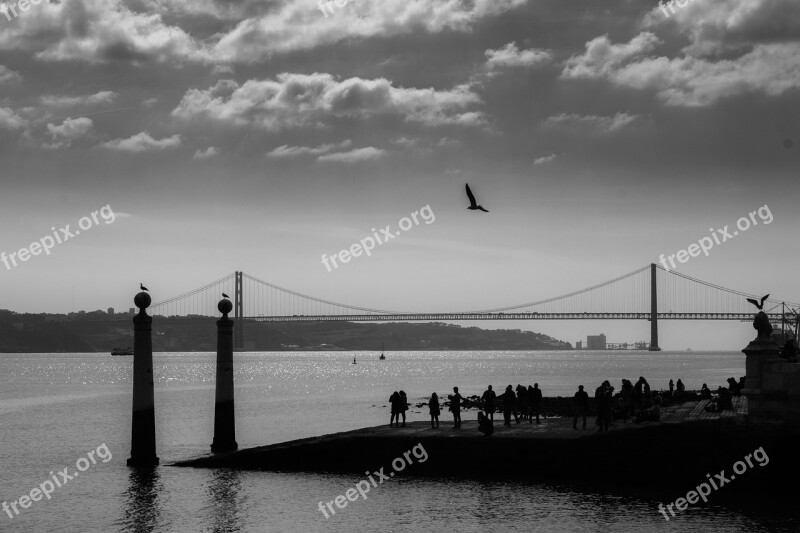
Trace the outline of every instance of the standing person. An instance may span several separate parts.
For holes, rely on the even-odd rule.
[[[406,416],[405,412],[408,410],[408,406],[407,397],[405,392],[401,390],[399,394],[400,400],[400,409],[399,414],[402,415],[403,422],[402,423],[402,427],[406,427]],[[398,423],[399,421],[399,415],[398,417]]]
[[[606,398],[605,389],[605,385],[601,384],[595,391],[595,402],[597,411],[597,415],[596,424],[599,428],[598,431],[603,433],[604,429],[604,417]]]
[[[396,419],[399,426],[399,393],[396,391],[391,394],[389,401],[391,408],[390,427],[393,427],[393,423],[394,423]]]
[[[438,395],[434,392],[431,397],[429,401],[429,405],[431,420],[431,428],[439,428],[439,421],[440,409],[438,401]],[[435,426],[433,425],[435,421]]]
[[[676,391],[674,397],[676,400],[681,398],[685,393],[685,387],[681,379],[678,379],[676,385]]]
[[[458,391],[458,387],[453,387],[454,394],[449,396],[449,398],[451,401],[450,410],[453,414],[454,420],[454,428],[461,428],[461,416],[460,412],[462,397]]]
[[[532,424],[533,416],[533,406],[532,399],[534,394],[533,391],[533,386],[529,385],[527,389],[527,397],[529,398],[528,407],[527,418]]]
[[[536,423],[539,424],[540,422],[539,418],[540,412],[540,408],[542,400],[542,392],[538,387],[538,383],[535,383],[532,390],[532,394],[530,399],[532,412],[531,415],[531,424],[534,413],[536,417]]]
[[[492,389],[492,385],[488,385],[487,389],[482,396],[484,412],[487,417],[493,422],[493,417],[496,407],[496,393]]]
[[[672,379],[670,379],[669,382],[669,390],[670,396],[671,398],[674,392],[674,383]]]
[[[579,384],[579,390],[575,393],[573,402],[574,406],[574,412],[573,429],[578,429],[577,426],[578,417],[582,415],[583,423],[583,429],[586,430],[586,415],[588,411],[588,407],[589,399],[588,395],[584,390],[584,386]]]
[[[509,383],[504,393],[501,397],[503,401],[504,426],[510,427],[511,415],[515,407],[516,401],[516,397],[512,387]],[[516,417],[516,413],[514,413],[516,418],[518,423],[518,418]]]
[[[641,375],[634,387],[634,396],[635,408],[638,412],[642,408],[643,394],[644,379]]]
[[[521,415],[523,420],[528,419],[529,403],[529,399],[527,395],[527,388],[519,384],[516,389],[517,401],[517,410]],[[519,423],[519,418],[517,418],[517,423]]]
[[[604,383],[605,388],[604,392],[605,396],[605,400],[603,414],[603,419],[604,431],[608,431],[612,416],[613,404],[613,397],[614,387],[610,385],[610,383],[607,379]]]
[[[635,402],[634,398],[635,396],[633,384],[628,380],[624,378],[621,390],[623,400],[624,420],[626,421],[635,414]]]

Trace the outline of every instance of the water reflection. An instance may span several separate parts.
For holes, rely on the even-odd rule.
[[[239,500],[242,489],[241,485],[240,472],[236,470],[224,469],[217,469],[212,471],[208,492],[209,503],[206,507],[210,511],[213,533],[231,533],[241,531]]]
[[[159,506],[158,495],[164,488],[157,468],[136,468],[130,470],[129,479],[129,485],[125,495],[124,517],[121,522],[121,531],[133,533],[151,533],[155,531],[160,521],[161,510]]]

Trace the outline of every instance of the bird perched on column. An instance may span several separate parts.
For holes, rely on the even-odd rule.
[[[760,302],[751,298],[747,298],[747,301],[758,307],[759,311],[754,317],[753,326],[758,332],[757,339],[762,340],[769,340],[773,331],[773,328],[770,323],[768,315],[763,310],[763,304],[769,296],[769,293],[761,298]]]
[[[148,291],[148,290],[141,282],[140,284],[140,290],[144,291]]]

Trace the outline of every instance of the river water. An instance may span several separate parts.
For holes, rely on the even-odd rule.
[[[672,501],[679,495],[619,489],[599,491],[574,485],[414,478],[413,467],[326,519],[318,509],[318,501],[330,501],[360,480],[358,476],[187,469],[167,466],[171,462],[208,453],[213,434],[215,355],[211,353],[159,353],[154,356],[154,372],[158,453],[162,464],[153,474],[138,473],[126,467],[130,444],[132,358],[95,354],[0,354],[0,500],[11,503],[62,471],[75,472],[77,461],[92,451],[96,465],[84,460],[81,474],[51,491],[51,497],[31,502],[17,514],[0,512],[0,532],[287,532],[302,531],[381,532],[592,531],[696,531],[711,532],[797,531],[799,523],[788,510],[709,502],[694,506],[668,522],[657,511],[658,501]],[[507,385],[539,383],[545,396],[572,395],[580,383],[590,391],[607,378],[618,388],[620,379],[646,377],[654,391],[681,377],[688,389],[698,389],[705,381],[713,390],[728,378],[744,375],[744,354],[725,352],[387,352],[387,361],[379,361],[376,353],[358,353],[358,364],[353,365],[351,352],[236,353],[234,361],[237,440],[241,448],[388,423],[388,398],[393,390],[404,389],[413,405],[436,391],[443,399],[456,384],[463,395],[480,394],[489,383],[499,392]],[[428,420],[427,410],[411,408],[409,420]]]

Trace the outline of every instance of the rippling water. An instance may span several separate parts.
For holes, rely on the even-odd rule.
[[[197,470],[162,466],[152,473],[130,471],[124,464],[129,455],[132,358],[93,354],[0,354],[0,456],[3,468],[0,500],[12,502],[67,466],[74,470],[76,460],[105,442],[113,456],[107,464],[100,461],[41,501],[34,502],[13,519],[0,511],[0,532],[110,532],[423,531],[682,531],[798,531],[798,524],[782,511],[704,504],[666,522],[656,510],[657,502],[675,499],[675,495],[642,494],[634,490],[609,492],[575,486],[413,478],[413,470],[372,490],[367,500],[356,500],[326,521],[316,503],[332,499],[360,480],[355,476]],[[388,422],[387,400],[392,391],[404,389],[413,404],[436,391],[442,397],[456,384],[464,395],[480,394],[490,382],[497,389],[509,384],[538,382],[546,396],[571,395],[580,383],[591,389],[605,378],[617,386],[622,377],[635,379],[644,374],[654,389],[665,388],[669,380],[681,378],[689,389],[724,384],[727,377],[744,375],[744,356],[738,353],[600,352],[387,352],[388,361],[378,361],[375,354],[360,354],[357,366],[349,353],[337,352],[235,354],[237,441],[244,448]],[[155,355],[154,371],[158,452],[163,465],[208,452],[213,433],[214,353],[169,353]],[[427,412],[411,407],[409,420],[427,420]]]

